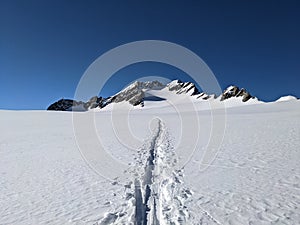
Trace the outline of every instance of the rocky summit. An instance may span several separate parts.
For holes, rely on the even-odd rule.
[[[240,89],[236,86],[229,86],[223,93],[221,97],[221,101],[223,101],[230,98],[235,97],[241,97],[243,102],[247,102],[250,99],[254,97],[252,96],[251,96],[249,92],[247,92],[245,88]]]

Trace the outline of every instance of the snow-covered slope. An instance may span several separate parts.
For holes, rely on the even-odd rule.
[[[287,96],[280,97],[277,101],[276,99],[276,102],[287,101],[293,101],[298,99],[294,96],[289,95]]]
[[[300,220],[300,163],[300,101],[287,101],[264,104],[249,104],[226,109],[226,128],[220,149],[214,161],[203,171],[199,169],[202,158],[209,140],[212,127],[211,100],[197,100],[197,96],[177,95],[175,91],[165,91],[165,87],[161,89],[146,91],[149,100],[145,100],[145,107],[134,107],[124,102],[121,108],[131,110],[124,116],[124,110],[110,112],[112,105],[103,110],[95,110],[83,113],[74,113],[81,117],[94,116],[96,130],[103,146],[112,157],[126,167],[119,178],[106,179],[95,172],[86,162],[78,148],[74,135],[72,119],[73,113],[66,112],[36,111],[0,111],[1,134],[0,139],[0,224],[140,224],[146,219],[149,225],[158,221],[163,224],[298,224]],[[198,143],[187,164],[181,169],[176,168],[179,153],[191,152],[197,124],[201,127]],[[126,118],[126,124],[130,124],[130,131],[139,142],[128,143],[131,148],[125,145],[128,129],[114,127],[122,124],[112,122],[121,122]],[[184,129],[182,122],[191,118],[191,109],[195,109],[200,121],[191,121],[189,129]],[[83,141],[89,144],[90,133],[86,133]],[[221,118],[223,111],[216,111],[215,119]],[[108,165],[101,170],[105,171],[112,165]],[[235,97],[224,101],[236,101]],[[175,111],[181,106],[182,112]],[[101,159],[95,157],[95,163]],[[195,108],[188,107],[193,103]]]

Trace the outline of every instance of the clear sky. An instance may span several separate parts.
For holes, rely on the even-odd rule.
[[[51,103],[61,98],[72,98],[79,79],[90,64],[103,53],[119,45],[134,41],[152,39],[169,41],[185,46],[200,56],[211,68],[223,89],[232,84],[245,88],[260,99],[267,101],[276,100],[279,96],[291,94],[300,97],[300,1],[279,0],[239,1],[111,1],[42,0],[28,1],[0,0],[0,109],[44,109]],[[109,96],[120,90],[126,84],[142,75],[158,75],[173,79],[178,78],[186,82],[190,78],[181,71],[166,65],[155,63],[144,63],[144,65],[133,65],[120,71],[106,85],[100,95]]]

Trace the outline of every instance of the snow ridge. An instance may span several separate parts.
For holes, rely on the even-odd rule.
[[[287,96],[283,96],[276,100],[276,102],[293,101],[297,100],[298,99],[294,96],[290,95]]]

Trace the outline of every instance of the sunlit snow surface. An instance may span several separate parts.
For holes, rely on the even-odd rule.
[[[199,172],[199,163],[210,135],[211,115],[202,101],[196,106],[202,128],[199,147],[183,170],[172,171],[172,165],[176,163],[175,149],[181,139],[180,116],[189,116],[189,111],[179,114],[163,100],[146,102],[144,107],[131,110],[128,116],[131,131],[139,140],[144,140],[142,146],[136,146],[136,151],[127,149],[116,136],[112,126],[110,109],[95,112],[95,126],[103,145],[112,156],[128,165],[129,170],[124,173],[128,180],[127,185],[105,179],[90,168],[82,157],[75,140],[72,123],[72,112],[26,111],[0,111],[1,134],[0,141],[0,224],[135,224],[137,186],[134,182],[141,178],[146,184],[144,171],[151,147],[156,148],[156,167],[152,171],[152,190],[159,193],[155,198],[157,207],[156,216],[161,224],[232,224],[300,224],[300,101],[292,101],[254,104],[237,107],[233,104],[227,110],[225,136],[215,160],[204,172]],[[163,127],[151,133],[148,123],[155,118],[160,118]],[[185,148],[192,147],[186,138]],[[195,131],[191,127],[190,134]]]

